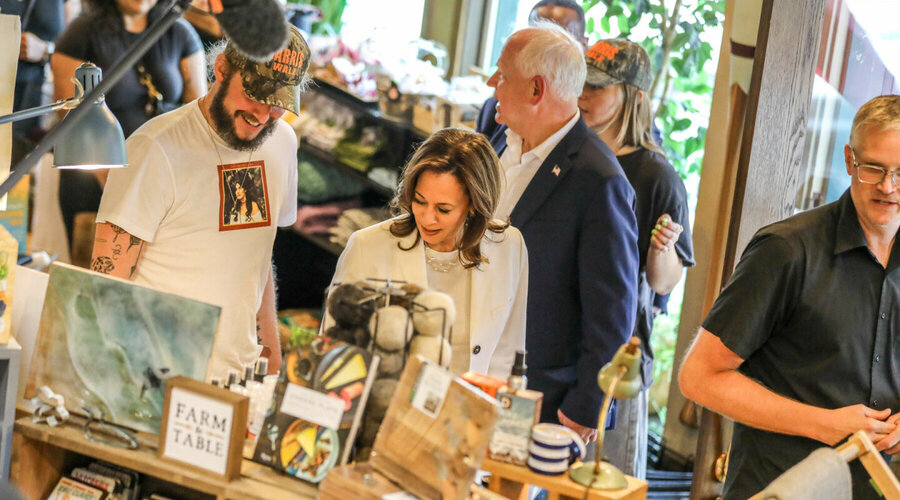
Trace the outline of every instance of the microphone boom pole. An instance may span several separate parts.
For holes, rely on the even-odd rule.
[[[98,99],[114,86],[140,59],[144,54],[171,26],[184,12],[191,0],[173,0],[163,16],[149,27],[133,46],[129,47],[125,54],[112,67],[103,77],[100,83],[84,97],[81,103],[67,114],[62,121],[52,128],[48,134],[37,144],[35,148],[17,163],[7,179],[0,186],[0,197],[5,196],[19,181],[22,177],[32,170],[42,156],[50,151],[63,136],[77,125],[90,110],[89,104]]]

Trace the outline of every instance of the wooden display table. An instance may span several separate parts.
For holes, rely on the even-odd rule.
[[[569,478],[567,473],[556,476],[550,476],[533,473],[526,467],[494,461],[486,458],[482,464],[481,469],[491,474],[489,490],[511,499],[527,498],[528,489],[526,485],[533,485],[546,489],[548,493],[548,500],[583,499],[585,490],[584,486],[574,482]],[[588,500],[641,500],[646,499],[649,483],[626,475],[628,483],[626,488],[618,490],[591,490]]]
[[[92,442],[84,438],[82,427],[84,419],[73,415],[68,423],[52,428],[45,424],[32,423],[30,416],[19,418],[15,423],[10,478],[29,500],[46,498],[57,483],[60,477],[89,457],[125,467],[183,488],[213,496],[219,500],[230,499],[315,499],[318,491],[314,486],[286,476],[260,464],[245,460],[242,465],[240,479],[229,482],[211,475],[190,471],[158,458],[156,450],[158,436],[139,433],[140,449],[128,450]]]

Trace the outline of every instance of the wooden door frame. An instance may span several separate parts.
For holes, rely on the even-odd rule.
[[[703,207],[714,210],[719,206],[719,193],[732,191],[730,215],[711,222],[713,227],[695,227],[694,234],[715,234],[714,225],[726,224],[723,255],[710,255],[710,262],[721,271],[722,280],[707,281],[711,269],[700,269],[700,277],[689,274],[685,290],[701,291],[707,287],[720,288],[727,281],[739,256],[755,232],[761,227],[793,214],[795,194],[802,181],[803,144],[826,4],[820,0],[764,0],[763,4],[738,164],[733,177],[719,173],[720,185],[702,187],[698,203],[698,214]],[[713,464],[723,440],[701,426],[698,434],[679,423],[677,416],[684,399],[677,384],[677,376],[673,375],[666,428],[666,444],[679,444],[681,449],[674,452],[691,455],[688,443],[697,435],[694,482],[691,498],[714,498],[722,487],[711,474]],[[703,293],[689,296],[686,292],[673,371],[676,375],[680,363],[702,321]],[[704,161],[704,177],[708,174],[708,168],[722,167],[724,163],[713,164]],[[717,78],[717,97],[727,96],[727,89],[719,89],[722,79]],[[707,240],[701,243],[713,248],[716,242]],[[719,423],[705,422],[707,428],[717,427]],[[729,70],[720,64],[717,74]]]

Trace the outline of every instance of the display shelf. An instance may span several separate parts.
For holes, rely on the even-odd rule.
[[[126,450],[88,441],[84,438],[82,428],[83,418],[74,416],[65,424],[52,428],[44,424],[33,423],[29,415],[15,421],[14,450],[10,477],[27,498],[46,498],[57,482],[82,455],[115,464],[187,489],[215,496],[218,500],[233,499],[264,500],[269,499],[311,499],[317,497],[317,490],[314,486],[286,476],[260,464],[243,460],[240,478],[230,482],[217,476],[192,471],[173,463],[159,459],[156,450],[158,436],[139,433],[141,447],[136,450]]]
[[[385,186],[369,178],[366,173],[345,164],[335,157],[333,153],[325,150],[313,145],[305,140],[301,140],[299,147],[300,152],[307,154],[348,175],[357,180],[361,181],[368,187],[384,197],[389,198],[393,196],[395,190],[390,187]]]
[[[391,118],[382,113],[379,108],[377,101],[365,101],[353,95],[341,88],[325,80],[318,78],[314,78],[314,84],[310,90],[317,91],[342,104],[358,112],[364,113],[396,128],[408,132],[419,139],[423,139],[429,135],[422,131],[412,125],[412,123]]]
[[[482,462],[481,469],[491,474],[489,490],[511,499],[527,498],[528,485],[538,486],[548,491],[548,500],[586,499],[591,500],[643,500],[647,498],[648,483],[630,476],[626,476],[627,487],[616,490],[603,490],[591,489],[585,497],[585,487],[573,481],[565,474],[554,476],[543,475],[532,472],[526,467],[495,461],[487,458]]]

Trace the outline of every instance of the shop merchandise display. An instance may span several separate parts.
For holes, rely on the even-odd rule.
[[[334,466],[347,463],[377,369],[378,359],[365,350],[341,341],[317,335],[306,344],[285,354],[284,368],[259,433],[253,460],[309,482],[319,483]]]
[[[373,467],[409,492],[423,499],[461,499],[468,498],[471,485],[484,457],[499,411],[497,402],[435,364],[419,356],[411,356],[408,361],[397,386],[373,448],[374,452],[370,460]]]
[[[49,282],[32,361],[26,398],[34,397],[36,387],[46,386],[64,397],[68,412],[85,414],[84,407],[103,415],[104,421],[151,433],[159,433],[164,397],[164,379],[180,374],[199,380],[205,380],[221,311],[219,307],[148,288],[101,274],[54,262],[50,269]]]
[[[473,480],[482,460],[497,417],[498,404],[480,391],[431,362],[414,355],[408,361],[396,386],[382,429],[378,434],[371,460],[339,467],[331,471],[319,488],[319,498],[324,500],[354,498],[362,499],[401,498],[441,499],[490,498],[497,497],[475,486]]]
[[[151,496],[140,496],[140,481],[137,473],[109,464],[95,461],[86,466],[76,467],[65,476],[61,477],[56,486],[47,498],[51,499],[66,500],[70,499],[99,500],[103,499],[114,500],[136,500],[140,498],[151,498]]]
[[[524,351],[518,351],[512,371],[506,385],[498,390],[496,396],[501,408],[496,428],[489,445],[488,455],[491,459],[525,466],[529,456],[529,444],[533,426],[538,424],[543,394],[537,391],[527,390],[527,378]]]
[[[360,449],[358,461],[367,459],[396,390],[400,374],[411,356],[418,355],[445,368],[449,366],[451,360],[450,327],[454,321],[455,309],[452,298],[442,292],[422,289],[417,285],[387,281],[369,280],[357,283],[337,284],[330,290],[326,304],[328,314],[333,320],[324,332],[326,336],[346,341],[368,350],[381,358],[380,368],[373,389],[358,442]]]
[[[330,233],[329,240],[333,243],[345,247],[350,237],[355,231],[374,225],[390,218],[390,212],[386,208],[380,207],[373,207],[369,208],[349,209],[341,213],[335,226],[330,229]]]
[[[329,166],[315,157],[305,154],[301,151],[298,155],[298,202],[304,205],[325,203],[333,200],[357,197],[365,191],[366,187],[361,181],[347,176]],[[335,217],[341,213],[338,212]]]

